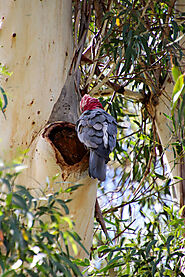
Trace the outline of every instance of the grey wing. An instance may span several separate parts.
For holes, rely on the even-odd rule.
[[[77,122],[77,132],[79,140],[83,143],[89,148],[96,150],[96,153],[103,157],[105,157],[107,160],[109,155],[113,150],[116,145],[117,124],[114,118],[102,109],[94,109],[96,110],[86,111],[82,114]]]
[[[97,149],[100,144],[102,144],[103,140],[103,133],[102,128],[103,128],[101,120],[98,117],[94,109],[93,111],[89,111],[82,114],[77,122],[77,132],[79,140],[83,143],[89,148]]]
[[[110,151],[111,153],[114,149],[116,145],[116,135],[115,134],[111,136],[109,136],[109,145]]]
[[[109,140],[108,140],[110,152],[112,152],[116,145],[117,129],[117,124],[115,120],[111,115],[107,114],[108,129],[107,127],[107,129]]]

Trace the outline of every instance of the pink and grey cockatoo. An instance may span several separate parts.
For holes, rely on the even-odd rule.
[[[109,154],[112,152],[116,145],[117,125],[116,120],[109,114],[104,110],[102,105],[97,98],[93,98],[86,94],[81,100],[80,105],[80,109],[82,113],[77,122],[76,125],[77,134],[80,141],[90,150],[89,167],[89,173],[90,177],[96,178],[100,180],[100,181],[104,181],[106,176],[106,165],[109,160]]]

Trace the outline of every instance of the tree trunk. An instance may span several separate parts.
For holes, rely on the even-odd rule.
[[[169,128],[173,129],[171,122],[166,117],[164,114],[171,116],[171,106],[172,94],[174,86],[174,82],[170,73],[168,75],[162,88],[160,97],[158,99],[158,104],[156,107],[155,121],[157,129],[158,134],[164,150],[166,156],[168,167],[172,180],[175,185],[171,187],[171,191],[173,199],[179,203],[181,207],[185,204],[185,180],[179,181],[174,179],[175,176],[179,176],[184,179],[185,178],[184,174],[185,170],[184,163],[184,157],[178,157],[175,161],[173,149],[171,144],[177,141],[178,138],[174,138]],[[185,7],[184,0],[180,0],[175,3],[175,8],[182,13],[185,12]],[[182,47],[182,51],[185,53],[185,40],[183,37],[178,44]],[[185,68],[184,59],[180,60],[181,69],[184,73]]]
[[[33,0],[6,1],[0,0],[1,27],[0,32],[2,46],[0,50],[0,62],[9,68],[13,75],[3,80],[1,85],[6,92],[9,100],[6,112],[6,119],[0,114],[1,142],[0,156],[5,162],[10,162],[25,149],[29,148],[28,157],[24,157],[24,162],[28,167],[19,177],[18,182],[30,189],[33,194],[38,197],[43,193],[47,195],[59,190],[61,186],[65,188],[74,184],[82,184],[82,186],[69,196],[72,200],[69,205],[70,215],[75,222],[75,229],[80,236],[86,249],[90,251],[93,229],[93,217],[97,186],[97,181],[90,179],[87,172],[88,164],[88,156],[86,151],[77,139],[74,124],[78,116],[78,95],[75,90],[75,74],[69,75],[72,58],[73,49],[72,28],[72,9],[70,0],[47,0],[43,1]],[[85,255],[85,251],[80,251],[77,256],[82,259]],[[52,177],[59,173],[56,183],[52,182]],[[49,187],[46,181],[46,176],[50,181]],[[70,195],[61,194],[62,199]],[[59,120],[62,122],[54,122]]]

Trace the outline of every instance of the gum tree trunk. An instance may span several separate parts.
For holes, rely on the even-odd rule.
[[[1,21],[0,30],[1,45],[0,52],[0,62],[9,68],[9,71],[13,72],[12,76],[2,79],[1,86],[6,91],[8,99],[8,105],[5,112],[6,118],[0,113],[0,126],[1,134],[0,157],[6,162],[10,162],[26,149],[30,150],[22,162],[29,167],[19,176],[18,182],[30,189],[33,195],[40,197],[43,191],[46,195],[67,187],[76,184],[83,184],[69,197],[73,199],[69,204],[70,215],[75,223],[75,228],[87,250],[90,250],[92,240],[94,208],[97,188],[96,182],[88,177],[88,155],[77,139],[74,124],[78,116],[77,110],[79,99],[78,94],[75,89],[76,76],[70,72],[73,50],[72,27],[72,8],[70,0],[47,0],[43,1],[33,0],[21,0],[17,1],[7,0],[0,0],[0,17]],[[85,252],[80,250],[78,257],[83,259]],[[50,180],[57,174],[59,175],[55,183]],[[50,179],[49,187],[46,181],[46,176]],[[63,199],[70,195],[62,195]]]
[[[174,158],[174,154],[173,149],[171,144],[176,141],[177,141],[177,137],[174,138],[169,127],[173,128],[170,121],[166,117],[164,114],[171,116],[171,104],[172,94],[174,86],[174,82],[171,74],[168,75],[162,88],[161,94],[158,98],[158,104],[156,107],[155,121],[157,129],[158,134],[164,150],[165,150],[165,153],[169,170],[170,171],[172,180],[175,185],[173,186],[171,191],[173,199],[179,203],[181,207],[185,205],[185,172],[184,157],[179,158],[175,162]],[[182,13],[185,12],[185,5],[184,0],[180,0],[175,2],[175,8]],[[182,37],[179,43],[182,49],[185,55],[185,39]],[[184,57],[180,62],[182,72],[184,72],[185,70]],[[182,181],[178,181],[174,179],[175,176],[179,176],[184,179]],[[170,1],[172,6],[172,2],[176,1]]]

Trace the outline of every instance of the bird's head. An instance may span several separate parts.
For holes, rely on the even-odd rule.
[[[87,110],[92,110],[98,108],[104,109],[102,105],[99,100],[90,96],[86,94],[85,94],[81,100],[80,104],[80,108],[81,112],[83,112]]]

